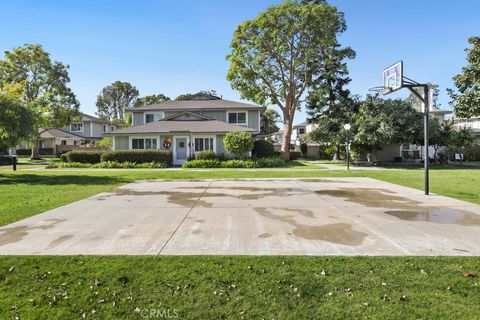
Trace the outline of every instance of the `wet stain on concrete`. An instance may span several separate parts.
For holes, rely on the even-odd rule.
[[[199,234],[203,232],[199,229],[196,229],[192,231],[192,234]]]
[[[383,189],[372,189],[360,188],[358,189],[346,189],[324,190],[315,191],[316,194],[343,198],[348,202],[358,203],[367,207],[377,208],[394,209],[392,210],[386,210],[385,213],[403,220],[410,221],[421,221],[442,224],[455,224],[465,226],[480,225],[480,215],[468,211],[444,207],[425,207],[421,206],[421,202],[395,194],[391,191]]]
[[[270,196],[277,197],[286,197],[301,193],[307,194],[309,191],[302,188],[267,188],[245,187],[216,187],[209,191],[201,192],[161,191],[142,191],[123,188],[116,188],[113,193],[104,197],[128,195],[139,196],[143,196],[162,195],[167,197],[167,202],[185,207],[191,207],[195,206],[211,208],[214,205],[210,202],[204,200],[205,198],[222,197],[228,197],[243,200],[256,200],[261,198]],[[249,193],[235,195],[222,192],[215,192],[214,189],[224,189],[238,191],[249,191]],[[190,189],[205,189],[205,187],[191,187]],[[253,192],[261,192],[259,193],[251,193]]]
[[[268,233],[263,233],[259,235],[258,234],[258,238],[268,238],[272,236],[272,234]]]
[[[66,241],[74,237],[72,236],[74,235],[65,235],[61,236],[49,243],[49,246],[48,244],[47,249],[51,249],[56,247]]]
[[[48,219],[44,220],[52,223],[37,225],[39,226],[19,226],[7,228],[0,228],[0,246],[2,246],[11,243],[17,242],[21,240],[31,232],[29,231],[37,229],[44,230],[50,229],[55,227],[55,225],[61,222],[66,221],[66,219]]]
[[[201,219],[197,219],[197,220],[194,221],[198,223],[202,223],[206,220]]]
[[[294,220],[292,215],[278,215],[271,212],[269,208],[264,208],[258,207],[253,209],[259,214],[265,217],[292,225],[294,227],[292,234],[298,237],[310,240],[320,240],[344,245],[355,246],[360,245],[368,234],[354,230],[350,224],[344,223],[329,224],[318,226],[314,226],[301,224]],[[274,209],[278,211],[282,209]]]
[[[313,178],[315,179],[309,179],[306,178],[302,179],[297,179],[297,181],[304,182],[313,182],[330,183],[346,183],[346,181],[335,180],[325,179],[319,179]]]
[[[437,207],[435,208],[419,208],[415,210],[408,210],[386,211],[385,213],[396,217],[403,220],[412,221],[423,221],[441,224],[454,224],[466,226],[480,225],[480,215],[467,211],[450,208]]]

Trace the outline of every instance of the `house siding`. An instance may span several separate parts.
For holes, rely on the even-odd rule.
[[[248,113],[248,127],[256,130],[259,131],[259,111],[255,110],[249,110]]]
[[[90,128],[92,124],[91,122],[83,122],[83,129],[84,127],[83,136],[86,137],[92,137],[91,133],[91,129]]]
[[[90,123],[93,127],[92,131],[91,131],[93,135],[91,136],[96,137],[102,137],[102,124],[100,123],[92,122]]]
[[[141,125],[144,124],[144,116],[143,112],[133,112],[133,116],[132,123],[133,121],[133,126]]]
[[[219,121],[226,122],[226,110],[222,110],[220,111],[205,111],[203,114],[204,116],[209,117],[215,119]]]
[[[127,136],[115,136],[115,146],[114,144],[115,150],[128,150],[129,148],[129,137]]]

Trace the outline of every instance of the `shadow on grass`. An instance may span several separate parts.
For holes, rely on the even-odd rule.
[[[4,174],[0,173],[0,184],[17,184],[40,185],[69,185],[73,184],[80,185],[108,185],[122,183],[128,183],[132,181],[123,177],[99,176],[75,175],[58,175],[52,176],[44,175],[24,174],[20,175]]]

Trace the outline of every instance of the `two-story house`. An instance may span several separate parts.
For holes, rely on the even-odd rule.
[[[226,100],[203,93],[198,93],[186,99],[151,105],[147,105],[129,110],[132,114],[132,127],[120,129],[106,134],[113,137],[113,149],[118,150],[141,149],[164,149],[172,151],[174,164],[179,166],[196,152],[211,150],[218,154],[230,155],[224,150],[223,139],[226,133],[233,131],[245,131],[257,135],[260,131],[260,116],[265,107]]]
[[[48,149],[55,154],[61,153],[72,149],[76,146],[81,146],[93,143],[103,138],[103,134],[114,131],[115,127],[109,121],[81,113],[81,117],[77,120],[62,128],[54,128],[46,130],[42,129],[39,129],[40,134],[39,145],[39,149]],[[17,149],[27,149],[31,147],[30,142],[24,141],[17,146]]]

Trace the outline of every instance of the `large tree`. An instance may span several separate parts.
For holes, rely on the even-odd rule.
[[[161,94],[157,94],[149,95],[139,98],[134,102],[133,107],[135,108],[140,107],[146,105],[150,105],[162,103],[164,102],[171,101],[171,99],[163,94],[159,93]]]
[[[458,117],[468,118],[476,116],[480,116],[480,37],[472,37],[467,41],[473,46],[465,50],[467,53],[467,66],[462,68],[462,72],[453,78],[455,84],[456,90],[448,89],[449,94],[452,99],[450,103],[454,108],[455,115]]]
[[[354,53],[350,48],[341,49],[336,37],[347,29],[343,14],[334,7],[319,1],[287,1],[279,5],[269,7],[266,11],[259,14],[255,19],[246,21],[236,28],[231,44],[232,52],[226,57],[231,62],[227,77],[233,88],[240,91],[242,98],[250,100],[262,105],[269,104],[274,104],[279,107],[283,115],[284,129],[282,148],[285,159],[289,159],[289,148],[295,112],[299,110],[307,92],[321,81],[321,77],[330,64],[347,57],[353,57]]]
[[[361,105],[358,113],[355,117],[353,128],[354,135],[353,140],[353,148],[360,153],[365,153],[369,156],[370,160],[376,161],[377,152],[382,144],[392,144],[399,143],[416,142],[422,129],[422,115],[413,108],[410,103],[397,99],[383,99],[376,96],[369,95]]]
[[[33,114],[29,108],[22,104],[21,100],[9,95],[5,92],[0,91],[0,150],[13,146],[21,139],[29,139],[33,134]]]
[[[139,92],[136,87],[127,82],[115,81],[115,82],[103,88],[100,94],[98,95],[96,104],[97,108],[97,114],[103,118],[111,120],[116,119],[125,120],[125,110],[132,108],[139,95]]]
[[[277,111],[276,111],[272,109],[267,109],[261,114],[260,129],[261,133],[266,134],[270,134],[275,133],[279,131],[279,128],[276,123],[280,121],[280,116]]]
[[[68,73],[69,66],[57,61],[52,61],[48,53],[39,45],[32,44],[15,48],[11,51],[5,51],[5,59],[0,61],[0,89],[9,90],[14,87],[19,91],[18,99],[23,107],[27,108],[31,111],[33,120],[32,153],[31,158],[39,158],[38,147],[40,134],[48,129],[62,127],[66,125],[73,119],[79,116],[79,104],[73,92],[68,86],[70,79]]]
[[[177,100],[184,100],[188,99],[194,95],[195,94],[189,93],[183,93],[185,94],[181,94],[174,99]],[[216,96],[217,96],[217,94],[216,90],[201,90],[201,91],[197,93],[201,93],[209,95]]]

